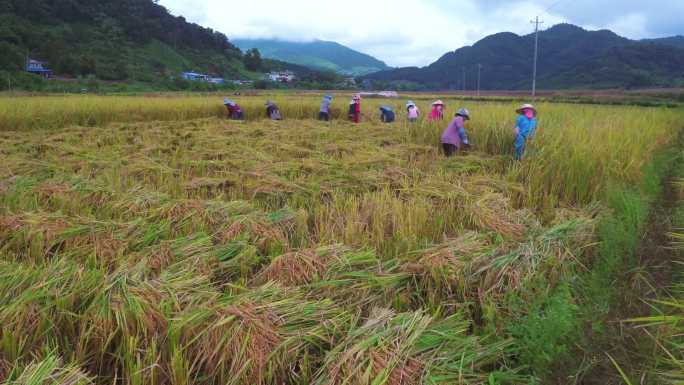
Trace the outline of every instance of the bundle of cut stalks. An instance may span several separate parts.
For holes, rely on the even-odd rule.
[[[192,362],[194,369],[211,376],[214,382],[229,384],[271,384],[305,380],[318,364],[315,353],[321,349],[328,349],[350,326],[351,316],[328,300],[310,301],[305,299],[300,292],[271,285],[266,285],[236,297],[222,299],[209,307],[199,308],[183,313],[171,334],[179,334],[179,343],[183,345],[188,362]]]
[[[86,374],[76,365],[64,365],[62,360],[51,354],[41,360],[37,360],[24,367],[20,373],[16,373],[16,377],[12,378],[9,376],[3,380],[2,371],[0,367],[0,383],[12,385],[92,385],[95,383],[93,377]]]
[[[457,314],[439,321],[421,312],[395,314],[392,310],[378,308],[373,311],[365,322],[349,332],[345,339],[327,354],[324,365],[317,373],[315,385],[407,385],[430,384],[481,384],[487,379],[494,363],[498,361],[508,342],[492,343],[485,343],[477,338],[467,335],[468,323],[462,320],[461,315]],[[508,371],[504,368],[500,368],[501,379],[515,377],[514,373]]]

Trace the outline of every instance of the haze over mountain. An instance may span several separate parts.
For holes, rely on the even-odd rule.
[[[264,58],[275,59],[320,70],[331,70],[342,74],[355,75],[364,75],[390,69],[385,63],[369,55],[359,52],[335,42],[317,40],[310,42],[294,42],[271,39],[235,39],[231,41],[244,51],[253,48],[257,48]]]
[[[684,48],[680,48],[684,39],[680,37],[635,41],[620,36],[608,30],[590,31],[568,24],[560,24],[539,33],[540,45],[538,86],[542,89],[680,86],[684,83]],[[512,90],[530,88],[533,63],[534,34],[522,36],[511,33],[499,33],[484,38],[472,46],[464,47],[444,55],[437,61],[424,68],[411,67],[379,72],[365,77],[383,88],[389,86],[422,89],[463,89],[465,76],[465,89],[476,90],[478,65],[482,65],[481,76],[481,88],[487,90]]]

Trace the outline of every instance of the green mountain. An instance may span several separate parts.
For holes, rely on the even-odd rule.
[[[173,77],[178,78],[182,71],[195,71],[229,79],[260,78],[260,73],[273,69],[286,69],[307,76],[313,73],[310,69],[286,63],[256,58],[251,55],[245,55],[221,33],[186,21],[183,17],[173,16],[155,0],[0,0],[0,71],[19,72],[23,70],[27,57],[44,61],[59,76],[75,77],[92,75],[99,79],[111,81],[168,82]]]
[[[644,39],[640,42],[652,43],[671,46],[680,48],[684,48],[684,36],[679,35],[677,36],[663,38],[649,39]]]
[[[232,42],[244,50],[255,48],[259,50],[264,57],[297,64],[320,70],[329,70],[348,75],[362,75],[390,69],[385,63],[369,55],[356,51],[337,43],[317,40],[312,42],[293,42],[269,39],[236,39]]]
[[[539,33],[539,44],[538,87],[542,89],[618,88],[668,86],[678,86],[684,84],[684,50],[661,41],[647,42],[633,41],[606,30],[590,31],[568,24],[561,24]],[[481,88],[485,90],[517,90],[531,88],[534,45],[534,35],[519,36],[512,33],[500,33],[485,38],[473,45],[446,54],[429,66],[421,68],[411,67],[375,73],[364,77],[382,88],[393,86],[399,88],[432,89],[473,90],[477,88],[478,68],[481,64]]]

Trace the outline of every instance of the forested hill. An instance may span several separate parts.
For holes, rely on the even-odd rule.
[[[183,17],[172,16],[163,6],[152,0],[0,0],[0,70],[19,71],[23,68],[27,56],[48,62],[55,74],[75,77],[93,75],[102,80],[121,80],[152,81],[166,79],[183,71],[197,71],[230,78],[248,76],[259,68],[245,69],[245,59],[240,50],[232,44],[224,34],[186,21]],[[283,62],[268,64],[288,67]]]
[[[660,39],[648,41],[635,41],[620,36],[608,30],[588,31],[570,24],[561,24],[539,33],[539,68],[538,87],[544,89],[594,88],[628,88],[661,86],[676,87],[684,85],[684,49],[678,47],[681,42],[680,38]],[[530,88],[533,63],[534,35],[521,36],[511,33],[500,33],[485,38],[473,45],[447,53],[434,63],[424,68],[404,68],[367,75],[367,79],[374,81],[377,88],[402,87],[422,89],[476,89],[479,64],[481,69],[481,88],[487,90],[513,90]]]
[[[297,42],[269,39],[235,39],[234,43],[243,50],[257,48],[264,57],[297,64],[320,70],[330,70],[347,75],[362,75],[390,69],[385,63],[369,55],[354,50],[338,43],[318,40],[310,42]]]

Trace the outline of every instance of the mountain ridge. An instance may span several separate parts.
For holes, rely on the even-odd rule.
[[[678,47],[679,39],[647,42],[630,40],[606,29],[591,31],[569,24],[559,24],[541,32],[539,36],[540,48],[538,82],[539,88],[627,88],[657,86],[670,86],[684,82],[684,49]],[[520,35],[509,32],[501,32],[485,37],[476,43],[444,54],[436,61],[425,67],[410,67],[378,72],[364,77],[379,88],[433,89],[445,89],[458,90],[464,88],[463,73],[465,69],[465,88],[471,90],[477,88],[477,67],[482,63],[481,88],[485,90],[516,90],[530,88],[534,47],[534,34]]]
[[[232,39],[231,41],[242,50],[255,48],[259,50],[263,57],[292,63],[319,70],[327,70],[349,75],[363,75],[391,68],[384,62],[370,55],[355,50],[334,41],[317,40],[300,42],[283,39]]]

